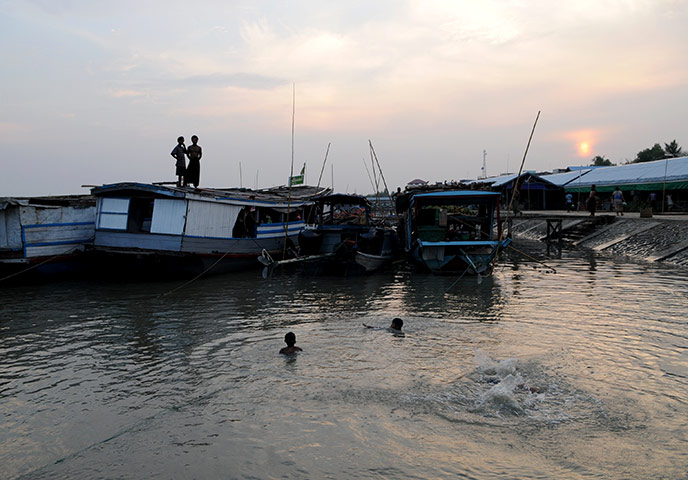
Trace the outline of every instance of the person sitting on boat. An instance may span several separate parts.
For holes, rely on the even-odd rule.
[[[302,348],[295,346],[296,338],[295,334],[292,332],[288,332],[285,336],[284,340],[288,347],[284,347],[278,352],[281,354],[290,355],[302,351]]]

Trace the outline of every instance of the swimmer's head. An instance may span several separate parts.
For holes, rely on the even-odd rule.
[[[391,327],[392,328],[397,330],[401,330],[403,325],[403,320],[399,318],[395,318],[392,320]]]
[[[292,332],[288,332],[285,336],[285,342],[289,347],[294,346],[296,341],[296,337],[294,333]]]

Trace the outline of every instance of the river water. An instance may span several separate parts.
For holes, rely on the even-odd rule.
[[[472,479],[621,478],[688,478],[688,270],[597,257],[578,252],[564,252],[564,258],[545,260],[556,272],[516,256],[505,256],[491,278],[433,276],[404,270],[350,279],[277,274],[265,281],[258,271],[200,279],[177,290],[179,283],[69,283],[3,288],[0,292],[0,478],[283,478],[467,478]],[[291,356],[278,355],[287,331],[293,331],[304,352]],[[404,319],[404,335],[362,327],[362,323],[386,327],[395,315]]]

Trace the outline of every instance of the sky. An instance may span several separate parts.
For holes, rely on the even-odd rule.
[[[267,187],[286,184],[293,167],[295,174],[306,164],[306,183],[325,185],[341,192],[366,194],[375,191],[370,147],[371,143],[390,191],[417,178],[432,182],[481,177],[484,159],[487,176],[518,171],[524,158],[524,170],[545,171],[590,163],[597,154],[619,164],[633,159],[640,150],[675,140],[688,149],[688,62],[684,59],[688,38],[688,0],[377,0],[334,2],[319,0],[203,0],[181,2],[172,0],[0,0],[0,135],[3,145],[0,197],[89,193],[87,186],[113,183],[175,181],[175,161],[170,154],[178,136],[198,135],[204,153],[201,163],[201,187]],[[538,113],[539,117],[526,156],[526,147]]]

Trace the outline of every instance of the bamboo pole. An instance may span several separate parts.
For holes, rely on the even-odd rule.
[[[508,206],[506,216],[506,220],[508,223],[509,216],[518,187],[518,181],[520,178],[526,159],[535,129],[541,112],[538,111],[535,121],[530,134],[521,164],[519,168],[519,171],[515,179],[511,199]],[[500,237],[500,241],[502,240]]]
[[[666,213],[665,212],[666,186],[666,182],[668,166],[668,160],[669,158],[667,156],[665,163],[665,170],[663,186],[662,203],[662,214]]]
[[[282,258],[286,258],[286,254],[288,239],[288,231],[290,211],[291,201],[292,186],[292,182],[294,162],[294,143],[295,121],[295,83],[293,83],[292,113],[291,138],[291,164],[289,180],[288,199],[288,205],[286,217],[286,222],[283,223],[285,232],[285,238],[283,250],[283,254]]]
[[[371,152],[374,157],[377,164],[380,176],[380,177],[383,181],[383,183],[387,192],[388,197],[393,206],[394,204],[394,200],[393,200],[385,179],[375,151],[371,141],[369,140],[369,144],[371,151]],[[395,207],[394,211],[396,216],[398,217],[398,213]]]
[[[328,156],[331,144],[331,142],[328,144],[324,160],[322,165],[320,174],[316,189],[317,188],[319,188],[324,170],[325,166]]]

